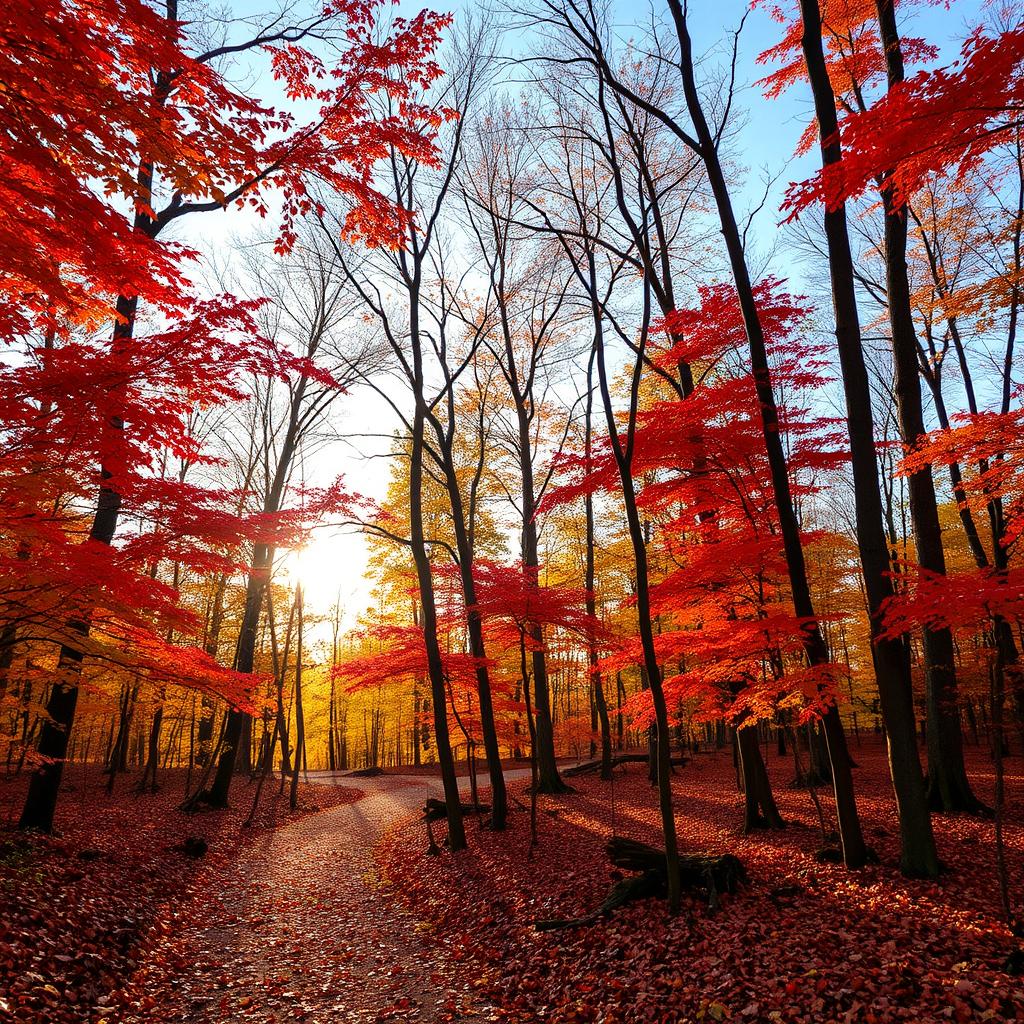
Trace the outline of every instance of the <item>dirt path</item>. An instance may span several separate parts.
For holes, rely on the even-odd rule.
[[[393,903],[378,879],[372,847],[391,823],[422,806],[425,797],[441,792],[437,779],[385,777],[345,780],[366,793],[364,799],[311,816],[267,834],[212,877],[218,890],[211,905],[188,909],[173,940],[176,975],[147,1015],[127,1016],[125,1020],[173,1020],[188,1024],[224,1024],[229,1021],[275,1022],[304,1021],[308,1024],[367,1024],[390,1021],[490,1020],[489,1007],[475,1005],[469,985],[459,980],[448,955],[425,935],[419,922]]]

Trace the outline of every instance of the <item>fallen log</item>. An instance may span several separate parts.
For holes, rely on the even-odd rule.
[[[593,923],[622,905],[638,900],[664,896],[667,892],[667,867],[664,851],[631,839],[614,837],[606,844],[606,853],[614,866],[639,874],[617,882],[600,905],[593,911],[575,919],[548,919],[535,922],[534,928],[541,931],[579,927]],[[735,893],[740,886],[748,884],[749,879],[743,863],[735,855],[680,854],[680,886],[685,890],[706,893],[710,910],[718,909],[720,892]]]
[[[423,819],[429,822],[442,820],[447,817],[446,801],[435,798],[427,798],[424,805],[423,814]],[[475,806],[471,803],[461,803],[460,808],[464,815],[478,812],[487,812],[491,809],[489,804],[479,804]]]
[[[572,777],[599,771],[602,765],[601,759],[589,761],[562,770],[562,776]],[[647,764],[649,759],[648,754],[628,754],[618,755],[612,758],[611,763],[612,768],[627,764],[638,763]],[[682,756],[671,757],[671,766],[684,766],[689,762],[689,758]]]
[[[362,769],[354,770],[347,773],[347,777],[358,778],[368,778],[377,777],[385,774],[385,769],[376,766],[373,766]]]

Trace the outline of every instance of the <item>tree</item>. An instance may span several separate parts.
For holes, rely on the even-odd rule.
[[[876,292],[884,297],[892,344],[895,404],[902,444],[912,446],[925,429],[919,372],[918,344],[906,258],[908,221],[907,205],[896,201],[885,174],[879,179],[883,200],[883,237],[881,245],[886,276]],[[952,636],[946,631],[924,630],[923,639],[927,702],[928,770],[930,802],[937,809],[974,812],[982,808],[971,791],[963,759]],[[848,7],[837,14],[842,23],[823,18],[822,34],[830,40],[856,38],[857,61],[841,46],[828,69],[830,82],[836,81],[838,108],[865,110],[873,81],[884,74],[890,90],[904,82],[904,59],[891,2],[868,9],[870,5]],[[924,469],[907,480],[916,559],[931,572],[945,572],[945,563],[934,483],[929,469]],[[785,86],[794,73],[792,63],[769,78],[774,92]],[[918,57],[926,48],[918,41],[911,41],[910,53]],[[789,30],[786,39],[789,49],[799,46],[795,31]],[[769,51],[775,57],[787,54],[784,45]]]
[[[839,353],[843,372],[857,512],[857,536],[875,637],[875,669],[886,726],[891,772],[900,814],[901,834],[901,867],[906,874],[933,877],[939,870],[917,751],[908,663],[902,645],[882,637],[878,617],[884,603],[892,594],[888,554],[882,524],[869,390],[862,351],[851,257],[844,207],[826,209],[825,222]],[[803,27],[802,44],[818,122],[823,163],[830,164],[842,159],[836,128],[835,101],[824,60],[821,41],[821,19],[816,0],[801,0]]]
[[[4,298],[35,293],[51,324],[64,309],[77,317],[111,308],[101,297],[103,286],[113,285],[115,323],[108,346],[90,363],[80,364],[78,378],[88,385],[108,374],[99,397],[99,482],[93,500],[94,513],[83,549],[96,564],[99,577],[112,575],[107,565],[125,497],[145,479],[145,430],[129,439],[124,425],[156,424],[152,411],[133,403],[128,381],[116,378],[128,360],[141,358],[135,330],[140,301],[152,301],[162,314],[185,321],[191,298],[180,267],[188,253],[156,241],[165,228],[182,216],[244,202],[265,210],[260,193],[273,183],[285,197],[280,244],[293,241],[295,218],[313,207],[309,186],[315,178],[352,200],[345,227],[375,243],[392,241],[406,217],[369,187],[369,175],[384,143],[426,152],[429,138],[408,126],[425,114],[407,101],[411,87],[440,73],[428,58],[445,20],[428,14],[395,25],[396,33],[381,46],[374,33],[374,3],[338,0],[310,24],[281,27],[195,55],[189,53],[171,2],[164,21],[139,2],[96,6],[96,31],[83,34],[84,48],[66,42],[61,30],[80,13],[69,5],[48,2],[38,13],[21,4],[11,9],[15,24],[32,24],[54,47],[12,57],[12,80],[25,80],[28,91],[4,93],[5,119],[17,119],[21,149],[4,176],[4,188],[29,194],[30,221],[46,251],[70,256],[65,272],[76,287],[65,289],[52,261],[32,269],[23,259]],[[57,684],[51,689],[47,720],[40,733],[40,753],[51,761],[33,777],[21,824],[49,830],[78,693],[77,683],[95,610],[89,606],[66,624]],[[303,127],[229,86],[214,67],[220,56],[255,48],[271,50],[273,68],[291,99],[318,97],[319,117]],[[297,43],[330,19],[347,23],[349,44],[328,67]],[[71,65],[84,80],[79,109],[63,109],[64,89],[55,87]],[[390,89],[400,114],[381,123],[369,113],[369,94]],[[113,276],[80,275],[77,268],[98,252],[113,254]],[[69,176],[66,216],[52,220],[48,196]],[[192,320],[193,333],[212,315],[227,323],[227,303],[202,307]],[[83,125],[74,152],[60,153],[66,121]],[[108,63],[103,47],[108,34],[118,39],[117,64]],[[8,315],[5,328],[23,333],[34,321]],[[184,359],[173,364],[182,380],[195,372]],[[77,345],[60,348],[58,361],[82,352]],[[159,184],[164,183],[170,198],[159,208]],[[119,199],[135,212],[129,218],[117,211]],[[95,197],[93,182],[111,199],[107,204]],[[110,71],[89,72],[89,64],[99,52],[97,67]],[[23,408],[34,392],[23,386]],[[5,235],[18,230],[5,218]],[[127,273],[119,264],[136,263]]]
[[[724,103],[722,123],[714,127],[708,119],[698,86],[686,10],[680,0],[667,0],[674,34],[674,45],[655,35],[658,58],[678,67],[684,107],[693,129],[685,128],[677,116],[639,93],[619,74],[608,53],[605,32],[591,4],[584,8],[548,0],[541,0],[545,20],[564,28],[572,38],[579,60],[590,66],[606,88],[663,123],[703,164],[715,206],[742,317],[761,408],[764,441],[796,612],[810,624],[805,633],[805,654],[811,666],[826,666],[830,659],[817,620],[809,588],[798,519],[792,498],[786,457],[778,427],[778,410],[752,276],[747,261],[743,233],[737,219],[720,149],[732,102]],[[824,714],[823,722],[828,741],[845,862],[851,867],[863,865],[866,851],[854,797],[849,757],[839,715],[834,707]],[[729,98],[736,74],[730,73]]]
[[[537,467],[545,373],[556,343],[565,287],[558,267],[515,222],[524,208],[520,195],[526,184],[528,149],[514,145],[516,134],[495,144],[492,133],[478,132],[476,152],[462,183],[468,221],[486,276],[486,293],[483,300],[481,340],[497,364],[506,386],[512,415],[507,444],[520,479],[513,502],[519,512],[521,563],[529,586],[539,586],[540,561],[540,512],[549,474],[538,483]],[[551,697],[542,623],[530,626],[530,680],[523,679],[524,687],[533,686],[538,782],[541,793],[558,793],[570,790],[561,778],[556,763]]]
[[[463,154],[464,118],[487,75],[486,51],[488,32],[486,24],[470,24],[452,54],[458,65],[449,86],[439,93],[437,103],[444,106],[450,127],[443,142],[443,158],[426,160],[396,147],[390,154],[390,188],[393,202],[418,213],[420,223],[409,222],[402,248],[359,267],[339,252],[350,285],[373,316],[389,346],[396,366],[412,394],[412,416],[405,414],[393,399],[388,399],[409,435],[409,537],[392,537],[409,545],[418,578],[420,622],[426,644],[435,732],[444,786],[450,846],[454,852],[466,846],[446,711],[446,690],[430,549],[435,541],[424,530],[424,481],[434,463],[447,483],[458,550],[452,554],[462,573],[471,643],[476,657],[489,772],[496,808],[495,827],[504,827],[504,778],[493,722],[493,711],[480,626],[476,619],[472,597],[472,550],[459,482],[452,458],[456,424],[454,387],[471,361],[475,346],[453,366],[449,364],[447,324],[451,312],[443,257],[437,258],[439,219],[448,201]],[[385,300],[377,274],[398,291],[399,301],[395,306]],[[430,305],[431,272],[441,284],[439,301]],[[430,394],[430,372],[436,369],[442,381],[436,397]],[[439,407],[448,413],[444,422],[436,411]],[[435,168],[432,180],[420,173]]]
[[[264,263],[254,251],[249,267],[256,288],[275,297],[265,308],[264,330],[282,356],[298,361],[292,373],[279,369],[277,382],[268,381],[253,408],[258,418],[243,427],[256,440],[257,475],[262,471],[262,513],[268,517],[282,514],[296,462],[340,395],[357,378],[372,371],[380,360],[372,342],[358,336],[346,322],[353,312],[339,268],[319,232],[310,229],[286,259]],[[246,584],[245,601],[234,657],[234,666],[239,672],[253,673],[258,630],[275,557],[275,544],[256,544]],[[232,707],[227,713],[220,756],[209,792],[195,794],[215,806],[227,806],[230,784],[241,747],[245,766],[249,769],[247,727],[252,722],[243,710]],[[339,502],[348,501],[338,492],[328,494],[326,504],[300,489],[298,514],[313,522],[317,516],[340,510]],[[275,382],[284,384],[284,402],[275,401]],[[285,743],[286,730],[282,727],[279,735]]]

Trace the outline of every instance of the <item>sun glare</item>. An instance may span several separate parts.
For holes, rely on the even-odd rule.
[[[291,552],[285,557],[282,568],[289,587],[301,584],[306,608],[316,614],[327,614],[337,602],[348,608],[362,607],[365,603],[363,569],[366,557],[364,542],[359,536],[338,532],[319,535],[301,549]]]

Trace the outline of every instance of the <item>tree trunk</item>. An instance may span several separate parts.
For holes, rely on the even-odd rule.
[[[147,758],[142,777],[138,785],[138,792],[144,792],[148,784],[152,793],[158,792],[157,773],[159,750],[159,742],[163,717],[164,706],[162,693],[160,701],[154,713],[148,741]]]
[[[844,385],[853,472],[857,538],[871,622],[875,670],[888,744],[890,766],[899,812],[902,846],[901,867],[906,875],[934,877],[939,869],[916,744],[909,666],[904,645],[897,639],[881,638],[879,616],[884,602],[893,595],[887,540],[883,525],[878,482],[870,387],[863,355],[845,207],[841,206],[824,212],[838,345]],[[820,13],[817,0],[801,0],[804,54],[810,80],[821,139],[823,164],[828,165],[841,160],[833,92],[823,55]]]
[[[601,395],[607,428],[617,466],[636,572],[636,591],[638,623],[644,662],[648,677],[656,717],[659,807],[664,839],[668,903],[670,913],[678,913],[681,897],[678,847],[671,787],[671,763],[670,736],[667,709],[655,647],[650,605],[647,553],[643,528],[638,510],[631,465],[632,449],[625,451],[619,439],[619,427],[613,408],[604,353],[603,312],[598,303],[596,262],[592,252],[588,256],[588,276],[594,324],[594,343]],[[635,423],[638,404],[639,374],[643,364],[639,355],[634,367],[630,409],[630,424]],[[650,315],[650,291],[645,289],[645,333]]]
[[[302,678],[303,644],[303,601],[301,585],[297,585],[295,603],[297,611],[297,643],[295,685],[295,703],[296,747],[292,773],[289,802],[292,810],[296,809],[297,803],[300,768],[305,740],[305,726],[303,710]]]
[[[588,660],[594,705],[600,727],[601,745],[601,778],[606,781],[612,779],[612,738],[607,704],[603,688],[602,677],[598,667],[599,657],[592,629],[588,636]],[[592,622],[596,621],[595,526],[592,496],[588,491],[585,497],[586,546],[585,559],[585,569],[586,611]],[[592,445],[592,410],[594,353],[588,363],[586,412],[585,419],[585,449],[586,471],[590,472]]]
[[[737,742],[743,779],[744,799],[744,834],[759,829],[781,830],[785,825],[776,805],[759,745],[756,725],[739,726],[736,731]]]
[[[480,721],[489,779],[492,791],[492,806],[490,826],[494,831],[505,830],[507,815],[507,795],[494,714],[490,675],[487,665],[482,621],[477,606],[473,568],[474,556],[467,527],[458,478],[449,447],[446,451],[445,477],[452,513],[452,526],[459,555],[459,570],[464,599],[471,655],[476,659],[475,673],[480,704]]]
[[[983,808],[973,794],[966,773],[959,716],[953,641],[950,629],[923,628],[923,643],[926,685],[928,773],[929,798],[932,808],[953,812],[977,812]],[[913,449],[925,434],[916,337],[906,259],[908,207],[895,203],[891,189],[883,182],[882,193],[885,216],[884,241],[887,304],[892,337],[897,412],[903,444]],[[925,466],[908,476],[909,503],[917,561],[925,570],[944,577],[946,568],[935,490],[930,466]],[[890,90],[904,81],[904,68],[893,0],[877,0],[878,19]]]
[[[423,376],[421,342],[418,325],[419,297],[415,289],[410,296],[410,336],[412,340],[414,371],[413,387],[415,406],[412,426],[409,487],[410,543],[419,587],[422,623],[430,683],[435,738],[447,811],[448,839],[450,849],[455,852],[466,848],[465,831],[460,807],[459,790],[450,741],[444,668],[437,633],[436,610],[432,574],[424,533],[423,512],[423,465],[426,410],[423,392]]]
[[[764,441],[770,469],[774,500],[780,526],[794,606],[797,615],[812,625],[805,630],[804,647],[810,665],[827,665],[830,660],[811,599],[799,526],[791,493],[787,462],[779,422],[765,340],[739,228],[715,139],[704,113],[695,80],[691,41],[680,0],[668,0],[680,46],[683,91],[717,209],[749,346],[751,367],[761,408]],[[848,867],[860,867],[865,863],[867,854],[856,806],[850,772],[833,763],[833,776],[845,862]],[[837,717],[834,726],[842,729]]]

